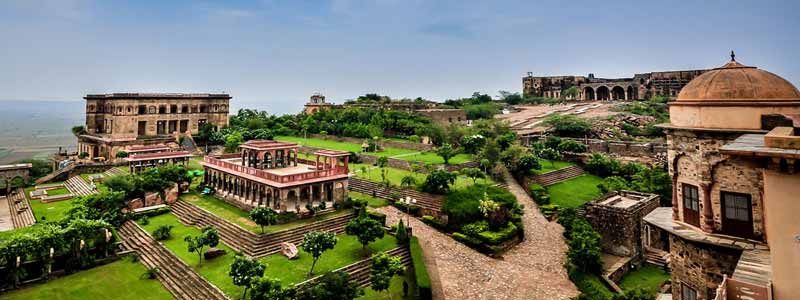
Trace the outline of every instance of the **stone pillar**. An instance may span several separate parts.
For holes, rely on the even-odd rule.
[[[678,195],[678,188],[677,190],[678,183],[677,178],[678,180],[678,175],[676,174],[672,176],[672,200],[673,220],[679,220],[679,214]]]
[[[703,194],[703,199],[702,203],[703,205],[703,221],[701,224],[701,229],[705,232],[709,233],[713,232],[714,228],[713,213],[712,209],[711,196],[711,183],[701,183],[700,186],[702,190]]]

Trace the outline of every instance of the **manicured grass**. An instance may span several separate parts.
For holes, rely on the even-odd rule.
[[[30,205],[37,222],[50,221],[56,221],[60,220],[64,217],[66,213],[72,206],[72,199],[64,200],[47,203],[43,203],[39,200],[30,200]]]
[[[69,194],[71,192],[66,188],[62,188],[64,187],[50,190],[47,191],[48,195],[48,196],[52,196]]]
[[[199,163],[203,161],[203,158],[201,157],[192,157],[187,164],[188,169],[194,169],[203,170],[203,168],[201,164]]]
[[[181,199],[207,210],[216,215],[222,218],[239,225],[248,230],[261,235],[261,227],[252,221],[249,217],[249,212],[245,211],[212,196],[199,194],[196,191],[181,195]],[[263,233],[271,233],[294,228],[302,226],[312,222],[324,220],[339,216],[346,214],[352,213],[352,210],[340,210],[340,211],[329,213],[314,217],[295,221],[289,223],[266,226]]]
[[[309,138],[305,139],[301,137],[287,136],[276,136],[274,139],[278,141],[290,142],[295,143],[302,145],[311,147],[353,152],[361,152],[361,145],[357,144],[342,142],[325,140],[313,138]]]
[[[541,158],[540,163],[542,168],[539,170],[534,170],[535,175],[536,174],[542,174],[553,171],[569,167],[575,164],[573,164],[573,163],[561,161],[553,161],[542,159]]]
[[[443,164],[444,160],[434,152],[421,152],[413,150],[387,147],[380,152],[367,152],[366,154],[379,157],[384,156],[409,161],[417,161],[434,164]],[[311,138],[305,139],[301,137],[283,136],[277,136],[275,140],[297,143],[303,145],[313,147],[352,152],[358,153],[362,150],[360,144],[333,141]],[[450,159],[449,164],[460,164],[471,160],[471,155],[467,154],[459,154]]]
[[[382,182],[381,169],[367,164],[350,164],[350,170],[356,174],[356,177],[369,180],[375,182]],[[386,177],[392,185],[400,186],[403,176],[411,175],[415,178],[418,186],[425,181],[427,174],[419,172],[414,173],[413,176],[411,171],[401,169],[386,167],[387,173]],[[460,188],[473,185],[473,180],[465,176],[459,175],[456,180],[454,188]],[[494,184],[493,180],[488,177],[484,179],[478,179],[476,183],[483,184]],[[367,173],[361,171],[361,167],[366,166],[368,169]]]
[[[100,175],[103,176],[103,179],[107,179],[106,175],[102,173],[96,173],[92,174],[80,174],[80,177],[91,186],[91,183],[90,176],[96,175]],[[108,187],[102,182],[95,182],[96,187],[98,192],[106,192],[108,191]]]
[[[354,236],[342,234],[337,236],[338,241],[334,249],[323,253],[316,265],[314,271],[314,275],[320,275],[325,273],[345,266],[366,258],[377,252],[390,250],[397,247],[397,240],[392,236],[387,234],[381,239],[372,243],[367,246],[367,256],[362,251],[362,246]],[[298,259],[290,260],[278,252],[261,260],[269,265],[264,275],[271,277],[278,278],[286,285],[299,283],[307,279],[307,275],[310,269],[313,258],[306,252],[302,251],[298,245],[300,251]]]
[[[114,167],[117,169],[127,174],[130,173],[130,170],[128,166],[126,166],[122,165],[124,166],[120,166]]]
[[[373,197],[372,196],[356,192],[350,191],[348,194],[348,196],[354,199],[365,200],[367,201],[368,206],[374,208],[383,207],[389,205],[389,200]]]
[[[161,225],[172,225],[171,238],[160,242],[165,246],[202,276],[222,290],[227,295],[231,297],[239,297],[243,290],[233,284],[228,274],[230,266],[234,259],[235,251],[222,242],[216,247],[225,250],[228,254],[209,260],[203,259],[202,264],[198,266],[199,258],[197,253],[187,251],[187,244],[184,240],[184,236],[196,236],[202,233],[200,229],[183,225],[178,220],[173,214],[164,214],[149,218],[149,224],[141,226],[151,234],[157,228]]]
[[[619,287],[626,291],[638,289],[645,289],[654,295],[658,293],[661,285],[670,279],[670,274],[665,271],[661,268],[650,264],[645,264],[637,270],[632,271],[624,276],[620,282]]]
[[[412,295],[415,289],[414,271],[409,267],[402,275],[394,276],[391,281],[389,289],[383,291],[377,292],[368,287],[364,289],[365,295],[356,299],[363,300],[381,299],[388,300],[409,300],[414,299]],[[408,285],[408,296],[403,297],[403,284],[404,280]]]
[[[602,182],[602,178],[589,174],[585,174],[566,181],[547,187],[551,198],[551,203],[559,205],[561,207],[568,207],[573,208],[577,207],[602,195],[600,189],[596,186]]]
[[[124,259],[43,283],[10,292],[0,296],[1,299],[16,300],[62,300],[73,299],[102,300],[106,299],[125,300],[150,300],[173,299],[172,295],[155,279],[143,279],[139,277],[147,270],[142,264],[132,262],[128,259]]]
[[[396,157],[396,159],[411,161],[420,161],[425,163],[438,164],[444,164],[444,160],[439,155],[432,151],[428,152],[422,152],[415,154],[404,156]],[[472,157],[470,154],[461,153],[451,157],[448,163],[452,165],[453,164],[459,164],[471,161]]]

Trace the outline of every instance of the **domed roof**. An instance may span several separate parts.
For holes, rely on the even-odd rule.
[[[691,81],[682,89],[677,98],[677,102],[697,102],[701,101],[716,102],[733,102],[737,101],[768,102],[800,101],[800,91],[788,81],[772,73],[750,66],[746,66],[736,62],[732,52],[732,60],[721,67],[706,72],[698,76]]]

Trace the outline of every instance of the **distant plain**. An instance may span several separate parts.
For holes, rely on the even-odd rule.
[[[44,159],[62,147],[72,151],[76,149],[76,140],[71,131],[71,127],[84,124],[84,105],[82,101],[77,100],[73,101],[0,101],[0,164],[6,164],[29,158],[37,158]]]

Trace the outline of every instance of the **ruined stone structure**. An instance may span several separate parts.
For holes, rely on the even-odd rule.
[[[28,163],[20,164],[0,165],[0,195],[6,195],[10,192],[12,187],[22,187],[30,180],[30,171],[32,167],[32,164]]]
[[[420,109],[413,111],[419,114],[430,118],[433,122],[437,124],[446,126],[452,124],[465,124],[468,122],[466,112],[462,109]]]
[[[580,100],[584,101],[599,100],[623,100],[646,99],[656,96],[662,96],[675,97],[688,82],[708,70],[688,70],[684,71],[667,71],[636,74],[631,78],[597,78],[591,73],[587,76],[533,76],[531,71],[523,80],[523,96],[530,97],[564,98],[568,100]]]
[[[800,299],[800,284],[796,272],[800,267],[798,234],[800,225],[795,214],[800,207],[797,200],[800,193],[800,165],[796,160],[800,155],[800,151],[783,148],[785,144],[770,144],[765,133],[770,130],[790,140],[800,125],[800,92],[790,83],[777,75],[738,63],[733,59],[720,68],[710,70],[697,77],[684,87],[675,101],[670,104],[670,124],[660,125],[667,132],[669,170],[673,180],[672,208],[657,208],[645,217],[644,243],[646,249],[653,251],[663,250],[669,252],[672,275],[672,295],[675,300],[712,299],[737,299],[746,294],[753,299]],[[795,213],[782,212],[793,207]],[[793,127],[774,127],[781,124]]]
[[[86,132],[78,137],[78,153],[87,153],[89,159],[101,158],[108,161],[120,151],[126,151],[132,147],[169,144],[177,148],[177,136],[196,134],[204,124],[211,124],[216,129],[227,126],[230,96],[226,94],[184,94],[162,93],[116,93],[112,94],[91,94],[86,96]]]
[[[313,153],[316,157],[315,161],[297,158],[299,145],[292,143],[279,142],[268,140],[252,140],[240,145],[241,153],[216,157],[206,156],[202,164],[205,170],[204,184],[215,188],[218,195],[230,203],[245,209],[256,207],[267,207],[283,212],[287,211],[303,213],[307,211],[306,205],[318,206],[322,202],[326,202],[326,207],[332,207],[334,202],[342,202],[347,198],[348,178],[348,152],[325,150],[320,150]]]
[[[627,191],[620,191],[610,193],[584,205],[585,216],[594,229],[602,235],[601,246],[604,251],[618,256],[629,257],[642,255],[641,234],[641,219],[660,205],[658,195]]]
[[[317,93],[311,96],[308,103],[304,104],[304,114],[312,114],[323,109],[327,109],[333,106],[332,104],[325,101],[325,96],[321,94]]]

